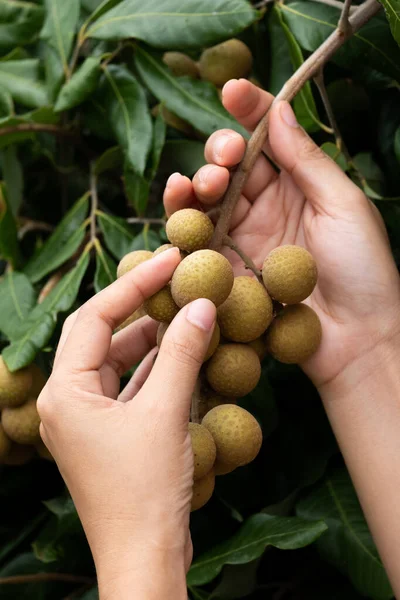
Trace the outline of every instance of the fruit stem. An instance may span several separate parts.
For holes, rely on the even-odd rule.
[[[344,32],[342,19],[338,22],[341,23],[323,43],[299,68],[285,84],[266,113],[259,122],[248,143],[244,157],[234,173],[221,205],[221,214],[216,226],[210,248],[219,251],[224,242],[224,237],[228,233],[233,212],[242,192],[244,186],[268,138],[268,130],[269,114],[271,107],[281,101],[291,101],[302,88],[306,82],[313,78],[334,53],[345,43],[350,36],[356,32],[372,18],[383,6],[376,0],[366,0],[348,19],[349,27]],[[348,0],[343,6],[343,13],[347,19],[349,5]]]
[[[261,284],[263,284],[263,282],[260,269],[258,269],[252,259],[245,254],[234,242],[230,236],[225,235],[223,239],[223,245],[227,246],[235,252],[237,253],[244,263],[246,268],[251,270],[255,275]]]

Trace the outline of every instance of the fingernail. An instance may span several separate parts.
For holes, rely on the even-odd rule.
[[[167,189],[173,182],[174,179],[181,176],[182,175],[178,172],[174,172],[176,173],[171,174],[167,181],[166,185]]]
[[[211,173],[218,170],[218,168],[214,166],[206,166],[202,168],[201,168],[198,173],[198,177],[201,184],[207,184],[209,181]]]
[[[207,332],[213,328],[215,322],[216,316],[216,310],[214,304],[210,300],[204,299],[199,299],[189,304],[186,315],[187,320],[194,325]]]
[[[180,256],[180,251],[178,247],[175,247],[171,248],[162,252],[155,257],[156,258],[160,257],[164,257],[167,255],[172,255],[172,253],[177,254]]]
[[[288,102],[285,101],[281,103],[280,110],[280,115],[287,125],[293,128],[298,128],[299,126],[294,112],[291,106]]]
[[[228,134],[223,134],[218,137],[215,141],[214,146],[214,150],[215,156],[217,160],[222,160],[224,156],[222,156],[227,145],[235,136],[227,135]]]

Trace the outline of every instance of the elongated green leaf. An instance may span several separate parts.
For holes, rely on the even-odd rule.
[[[68,66],[69,58],[77,26],[79,15],[79,0],[68,0],[68,3],[64,0],[45,0],[46,14],[46,19],[40,35],[42,39],[46,40],[47,44],[55,50],[62,67],[64,74],[68,74]]]
[[[388,20],[390,25],[393,36],[396,41],[400,46],[400,0],[379,0],[383,6]]]
[[[171,49],[208,46],[235,35],[251,24],[257,17],[257,12],[244,0],[193,0],[189,3],[180,3],[175,0],[160,0],[155,4],[145,4],[140,0],[125,0],[98,19],[88,32],[88,36],[103,39],[120,39],[132,37],[142,40],[155,47]]]
[[[17,102],[25,106],[32,107],[44,106],[48,101],[47,93],[42,83],[39,78],[39,60],[35,59],[26,59],[23,60],[0,62],[0,88],[9,92],[13,99]]]
[[[44,502],[45,505],[52,514],[48,522],[32,545],[35,556],[42,562],[47,564],[62,558],[64,554],[64,541],[66,537],[71,537],[82,531],[82,526],[72,499],[68,496],[57,498]]]
[[[36,300],[36,294],[32,285],[28,279],[24,274],[13,271],[6,274],[0,282],[0,304],[1,308],[0,315],[0,330],[11,340],[13,339],[28,316],[34,305]]]
[[[88,20],[88,24],[97,19],[105,13],[113,8],[123,0],[82,0],[82,5],[87,11],[92,13]]]
[[[115,146],[108,149],[96,160],[94,168],[94,172],[97,176],[108,170],[116,168],[122,165],[123,161],[123,154],[120,146]]]
[[[45,243],[32,257],[26,265],[23,271],[34,284],[46,275],[61,265],[73,255],[79,247],[84,237],[85,231],[83,224],[88,211],[89,198],[89,194],[85,194],[69,211],[59,224],[54,232]]]
[[[394,149],[396,157],[399,163],[400,163],[400,127],[399,127],[396,132],[395,136],[394,145]]]
[[[11,115],[14,113],[14,109],[13,100],[11,96],[8,91],[4,90],[0,90],[0,119],[2,119]]]
[[[373,18],[359,31],[348,40],[333,56],[331,60],[337,64],[347,69],[359,69],[367,66],[400,81],[400,49],[394,41],[390,33],[390,28],[384,16],[377,15]],[[286,22],[302,48],[308,51],[313,51],[320,46],[336,27],[340,11],[332,7],[313,2],[296,1],[289,4],[280,5]]]
[[[346,158],[344,154],[338,148],[334,143],[330,142],[325,142],[327,143],[322,144],[321,149],[337,163],[343,171],[347,171],[349,167],[348,168],[348,163]]]
[[[56,112],[67,110],[75,107],[87,99],[96,88],[100,75],[100,68],[101,56],[97,57],[88,57],[77,71],[73,75],[71,79],[62,87],[59,94],[54,108]]]
[[[320,130],[317,110],[313,96],[310,82],[308,80],[294,99],[294,107],[298,121],[308,132],[314,132]],[[304,60],[302,51],[294,36],[286,24],[278,7],[272,8],[276,13],[288,44],[289,53],[293,67],[293,71],[296,70],[303,64]]]
[[[169,109],[188,122],[205,135],[209,135],[219,128],[232,128],[247,136],[245,131],[229,114],[221,104],[215,87],[207,82],[194,80],[188,77],[174,77],[156,54],[142,47],[138,47],[135,56],[135,64],[143,80],[153,94]]]
[[[7,196],[5,187],[0,181],[0,257],[9,262],[14,268],[17,267],[21,259],[17,235],[17,227]]]
[[[58,313],[68,311],[76,299],[82,279],[89,264],[89,252],[85,251],[80,258],[76,266],[66,275],[60,281],[43,302],[35,307],[28,318],[21,327],[16,337],[9,346],[3,350],[2,355],[10,370],[14,371],[29,365],[37,354],[48,342],[55,328]]]
[[[144,225],[142,233],[136,236],[132,245],[132,250],[139,250],[143,249],[153,251],[160,246],[161,242],[159,235],[154,231],[150,230]]]
[[[103,102],[107,108],[109,121],[116,137],[125,152],[126,158],[130,166],[139,173],[143,175],[152,140],[152,123],[144,90],[132,74],[124,66],[112,65],[105,69],[104,94]]]
[[[291,550],[304,547],[314,542],[328,528],[323,521],[313,522],[310,528],[310,523],[305,520],[294,517],[276,517],[265,514],[255,514],[247,520],[233,537],[195,560],[188,574],[187,580],[189,585],[201,585],[209,582],[217,576],[225,564],[244,564],[261,556],[267,546],[272,546],[284,550]]]
[[[17,151],[15,146],[10,146],[0,153],[0,163],[10,208],[15,218],[22,204],[23,196],[23,172],[21,164],[18,158]]]
[[[99,226],[104,236],[104,240],[108,248],[115,257],[120,260],[124,255],[131,251],[132,251],[135,238],[135,236],[132,230],[123,219],[111,216],[102,212],[98,212],[98,220]]]
[[[4,128],[11,128],[21,124],[35,123],[40,124],[53,124],[57,123],[59,117],[55,114],[51,108],[47,107],[43,107],[21,115],[8,117],[0,119],[0,130]],[[2,136],[0,136],[0,149],[15,143],[22,142],[28,139],[33,139],[37,133],[31,132],[16,131]]]
[[[277,95],[285,83],[293,73],[293,66],[290,56],[287,38],[282,28],[282,19],[280,11],[274,7],[273,10],[269,11],[268,22],[268,32],[270,67],[269,74],[268,89],[273,95]]]
[[[0,3],[0,48],[14,47],[20,45],[28,44],[35,40],[42,26],[44,18],[44,11],[42,7],[27,1],[9,0],[2,0]]]
[[[115,262],[109,255],[101,246],[99,242],[96,246],[96,269],[94,282],[95,292],[97,293],[115,281],[116,277],[117,266]]]
[[[314,522],[324,519],[328,527],[328,531],[317,543],[318,548],[326,560],[334,564],[343,572],[349,576],[353,584],[362,595],[379,600],[383,600],[391,598],[393,594],[383,566],[365,520],[353,486],[347,471],[343,468],[332,471],[297,505],[297,514],[304,519]]]
[[[168,171],[172,173],[178,171],[184,175],[191,177],[195,174],[198,169],[206,164],[204,153],[204,143],[198,141],[186,140],[168,140],[165,147],[162,159],[163,165],[165,164]]]

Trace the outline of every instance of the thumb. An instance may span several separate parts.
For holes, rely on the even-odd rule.
[[[350,210],[354,210],[357,199],[363,204],[367,200],[362,192],[345,174],[336,163],[322,151],[299,125],[289,102],[279,102],[271,108],[269,123],[269,141],[274,158],[281,168],[290,174],[297,185],[318,212],[336,216]]]
[[[174,421],[185,423],[189,420],[191,401],[197,378],[212,336],[216,320],[216,309],[214,304],[206,299],[199,299],[184,307],[175,318],[164,335],[159,353],[151,373],[140,393],[146,405],[150,403],[162,409],[163,415],[172,417]]]

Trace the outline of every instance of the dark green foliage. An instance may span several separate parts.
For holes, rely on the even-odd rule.
[[[0,341],[2,354],[10,369],[18,369],[36,360],[49,371],[62,324],[67,314],[115,279],[117,262],[131,249],[154,249],[166,241],[163,219],[162,195],[167,177],[176,170],[191,177],[204,162],[204,142],[213,131],[226,126],[245,133],[222,106],[217,89],[205,81],[174,77],[162,61],[164,50],[181,49],[197,61],[202,49],[237,35],[253,50],[255,77],[274,95],[308,55],[318,47],[334,29],[340,11],[330,6],[304,1],[271,4],[268,9],[256,10],[248,0],[162,0],[150,3],[137,0],[0,0]],[[195,559],[187,578],[191,599],[256,599],[359,600],[363,597],[386,600],[392,593],[315,389],[298,368],[282,366],[266,358],[259,387],[240,403],[254,414],[263,428],[264,445],[255,462],[217,480],[214,498],[190,519]],[[382,11],[332,57],[325,69],[326,84],[336,118],[352,159],[346,158],[327,129],[328,119],[313,82],[307,84],[293,102],[299,121],[331,157],[360,185],[383,213],[396,259],[400,261],[400,0],[381,0],[389,20]],[[70,596],[87,600],[98,599],[94,568],[81,525],[55,464],[37,459],[23,467],[3,467],[0,491],[0,576],[48,573],[68,573],[82,578],[81,582],[45,581],[0,587],[3,599],[59,600]],[[190,125],[187,135],[165,124],[161,111],[153,110],[159,102]],[[55,283],[44,299],[40,293],[49,279]]]

